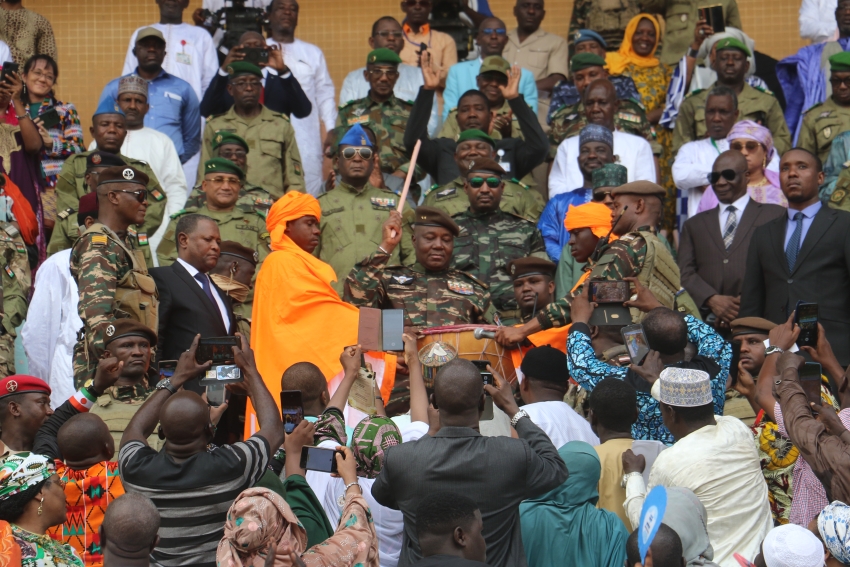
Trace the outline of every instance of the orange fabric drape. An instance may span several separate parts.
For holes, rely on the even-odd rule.
[[[25,243],[32,245],[35,244],[39,229],[36,216],[29,202],[23,195],[20,189],[6,174],[2,174],[5,179],[5,186],[3,190],[13,200],[12,211],[17,221],[21,235]]]
[[[571,325],[567,325],[562,327],[552,328],[540,331],[529,336],[528,340],[536,347],[547,345],[566,353],[566,343]],[[519,349],[510,349],[510,353],[515,368],[519,369],[525,355],[530,348],[522,347]]]

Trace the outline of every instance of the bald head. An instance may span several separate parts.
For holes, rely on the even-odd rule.
[[[302,362],[291,365],[284,373],[281,380],[281,390],[297,390],[301,391],[302,401],[303,405],[307,406],[314,403],[320,399],[323,393],[327,392],[327,381],[320,369],[315,364],[308,362]]]
[[[650,348],[664,355],[674,355],[684,350],[687,344],[688,338],[687,326],[682,315],[666,307],[658,307],[649,312],[642,322],[643,329]]]
[[[99,416],[91,413],[82,413],[72,417],[61,426],[57,434],[57,442],[64,460],[74,463],[91,460],[110,460],[114,455],[114,441],[107,426]]]
[[[601,78],[593,81],[589,84],[584,92],[583,100],[585,108],[585,115],[588,123],[602,125],[612,131],[615,131],[614,118],[619,108],[619,102],[614,85],[606,78]]]
[[[210,423],[210,415],[208,406],[197,393],[185,390],[172,395],[164,404],[160,412],[160,422],[164,436],[169,443],[177,445],[186,445],[194,443],[205,436]]]
[[[478,408],[483,392],[483,383],[480,372],[476,366],[469,361],[457,358],[441,367],[435,379],[435,398],[440,411],[455,415],[473,411]]]
[[[155,544],[161,520],[160,515],[152,501],[146,496],[136,493],[126,493],[111,502],[107,508],[103,518],[105,540],[101,543],[128,553],[134,553],[150,549]]]

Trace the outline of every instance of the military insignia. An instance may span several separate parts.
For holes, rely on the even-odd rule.
[[[13,271],[10,266],[8,264],[4,265],[4,270],[9,277],[14,279],[15,275]]]
[[[457,187],[451,187],[443,190],[439,191],[436,195],[437,200],[442,200],[454,196],[457,192]]]
[[[580,31],[576,31],[574,34],[574,39],[576,40],[580,38],[581,37],[581,33]]]
[[[6,388],[8,392],[15,392],[18,388],[18,383],[14,380],[9,380],[7,383]]]
[[[226,69],[226,71],[228,74],[232,74],[234,72],[232,66],[230,65],[228,65]]]
[[[143,232],[139,232],[137,236],[137,243],[141,246],[146,246],[149,244],[147,234]]]
[[[688,20],[688,15],[686,14],[682,14],[682,20],[683,22],[687,22]]]
[[[108,240],[106,235],[94,235],[92,238],[92,244],[96,246],[104,246],[106,245]]]
[[[128,168],[124,169],[122,174],[123,176],[126,180],[130,180],[134,179],[134,173],[132,169]]]
[[[74,213],[74,209],[70,208],[68,208],[58,213],[57,216],[61,219],[65,220],[64,219],[68,218],[70,214]]]
[[[301,164],[298,162],[294,162],[294,173],[299,176],[302,176]]]
[[[15,242],[15,248],[18,253],[25,253],[27,252],[26,248],[24,244],[19,242]]]
[[[102,159],[101,155],[97,154],[93,154],[91,159],[92,163],[96,165],[101,163]]]
[[[413,278],[408,276],[400,275],[396,275],[398,276],[392,276],[392,280],[398,284],[403,285],[405,285],[413,281]]]
[[[223,137],[221,134],[217,134],[215,138],[215,142],[217,143],[221,143],[223,139]]]
[[[361,145],[366,146],[368,143],[365,137],[361,136]],[[364,118],[366,118],[365,116]]]
[[[630,113],[624,112],[618,112],[618,118],[622,120],[633,123],[640,123],[640,117]]]
[[[837,203],[842,201],[847,193],[844,190],[840,189],[834,191],[832,195],[830,200]]]
[[[830,116],[832,111],[824,111],[826,112],[822,112],[819,116],[819,118],[825,118],[829,116]]]
[[[516,265],[514,264],[512,264],[510,270],[511,275],[515,274],[516,270]]]
[[[254,263],[259,261],[259,255],[257,251],[254,251],[253,256]]]
[[[135,228],[133,226],[129,226],[127,230],[127,234],[132,237],[136,237],[137,236],[137,232]]]
[[[272,200],[268,199],[264,199],[258,198],[259,199],[255,199],[255,205],[260,206],[270,207],[274,204]]]
[[[364,113],[366,109],[361,107],[354,110],[352,112],[354,116],[360,116]]]
[[[628,242],[633,240],[637,237],[633,234],[627,234],[620,238],[620,241],[624,242]]]
[[[156,201],[161,201],[164,199],[164,195],[157,189],[152,189],[150,192]]]
[[[578,117],[578,113],[574,113],[569,115],[564,119],[567,121],[572,121]]]
[[[447,286],[450,291],[463,295],[474,295],[474,289],[472,285],[467,283],[454,280],[447,280]]]
[[[372,197],[370,201],[373,207],[377,209],[390,209],[395,207],[396,203],[395,199],[388,198],[384,198]]]
[[[830,138],[831,136],[832,131],[831,127],[827,127],[822,130],[823,135],[827,138]]]
[[[112,337],[113,336],[115,332],[115,328],[114,325],[110,324],[106,329],[106,334],[108,337]]]

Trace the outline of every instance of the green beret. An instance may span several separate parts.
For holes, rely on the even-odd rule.
[[[469,129],[462,132],[459,136],[457,140],[458,144],[465,141],[470,140],[478,140],[486,142],[495,148],[496,144],[492,137],[487,134],[479,129]]]
[[[598,55],[593,53],[578,53],[570,61],[570,70],[574,72],[586,69],[590,67],[598,66],[603,67],[606,65],[605,59]]]
[[[226,71],[231,79],[244,75],[253,75],[262,78],[262,71],[258,66],[246,61],[235,61],[227,66]]]
[[[213,158],[204,163],[204,174],[215,173],[229,173],[237,176],[240,180],[244,180],[245,174],[235,163],[223,158]]]
[[[479,75],[489,72],[498,72],[508,77],[508,73],[510,69],[510,63],[502,57],[497,55],[491,55],[483,59],[481,66],[479,70]]]
[[[850,71],[850,52],[846,51],[843,51],[828,58],[829,60],[831,71],[844,72]]]
[[[221,146],[227,144],[234,144],[239,145],[245,149],[247,153],[249,149],[247,142],[241,137],[231,132],[218,132],[213,139],[212,147],[213,151],[217,149]]]
[[[370,52],[367,57],[367,64],[400,64],[402,61],[398,54],[389,48],[379,48]]]
[[[738,39],[732,37],[728,37],[720,40],[715,44],[716,53],[724,49],[737,49],[743,52],[747,57],[751,56],[750,52],[746,45]]]

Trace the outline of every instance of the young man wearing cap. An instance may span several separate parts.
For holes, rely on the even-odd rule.
[[[486,66],[485,60],[493,56],[497,56],[501,59],[502,54],[508,42],[507,27],[501,19],[493,17],[489,17],[480,24],[475,41],[479,48],[479,57],[469,61],[463,61],[452,65],[448,72],[444,94],[443,119],[447,120],[449,113],[457,107],[461,95],[469,90],[480,89],[478,78],[484,73],[481,69]],[[533,72],[526,69],[521,69],[522,75],[520,79],[519,92],[524,95],[525,101],[536,114],[538,94]],[[503,73],[510,68],[510,64],[506,62]],[[491,62],[490,67],[496,66]]]
[[[713,67],[717,74],[717,80],[714,85],[724,85],[736,92],[738,103],[738,120],[752,120],[770,129],[777,152],[781,155],[792,147],[792,140],[779,103],[771,92],[751,87],[745,79],[749,64],[750,51],[746,45],[737,39],[730,37],[719,40],[715,46],[716,54]],[[710,89],[695,91],[687,96],[680,107],[674,130],[673,148],[676,152],[684,143],[703,138],[708,134],[704,110]]]
[[[470,274],[450,268],[453,256],[454,240],[459,234],[459,227],[444,211],[422,205],[416,210],[412,239],[417,262],[412,267],[388,266],[391,255],[403,236],[401,215],[394,213],[384,222],[381,244],[375,252],[354,266],[346,278],[344,300],[356,306],[392,309],[404,309],[406,327],[431,327],[464,324],[485,323],[489,304],[489,295],[485,285]]]
[[[8,454],[32,451],[36,433],[53,411],[50,407],[50,398],[51,390],[47,383],[37,377],[25,375],[10,375],[0,379],[0,457],[5,458]]]
[[[78,386],[91,376],[102,353],[107,329],[117,313],[143,323],[150,328],[158,328],[157,311],[158,303],[156,285],[148,273],[142,253],[134,248],[127,238],[129,226],[143,224],[147,207],[147,175],[128,166],[107,168],[99,174],[96,192],[98,197],[98,222],[89,227],[76,242],[71,254],[71,272],[79,290],[78,312],[83,322],[74,351],[74,384]]]
[[[253,288],[254,277],[258,269],[258,255],[256,251],[234,241],[223,240],[220,246],[220,256],[215,268],[209,271],[209,275],[214,284],[231,298],[238,331],[250,341],[251,321],[253,302],[248,300]]]
[[[270,192],[275,200],[290,190],[305,191],[301,157],[292,126],[288,117],[270,110],[259,102],[262,73],[258,66],[240,60],[229,65],[230,83],[227,91],[233,96],[234,104],[227,113],[210,119],[207,123],[204,132],[201,163],[205,164],[212,156],[212,145],[218,136],[225,135],[223,131],[235,133],[258,150],[247,155],[247,179],[253,184],[258,185]],[[198,173],[203,176],[205,172],[202,166]]]
[[[804,112],[801,126],[797,139],[797,146],[808,150],[819,157],[822,162],[826,162],[834,139],[839,133],[850,130],[850,52],[843,51],[829,58],[830,68],[830,82],[832,89],[832,95],[825,101],[812,107]]]
[[[498,312],[503,324],[511,325],[520,320],[520,311],[513,292],[513,286],[510,275],[507,271],[507,263],[511,260],[528,256],[547,258],[542,237],[533,223],[505,212],[499,208],[504,184],[500,178],[505,172],[494,160],[482,159],[471,161],[467,164],[465,189],[470,201],[469,209],[454,217],[461,230],[460,237],[455,240],[456,247],[452,265],[456,269],[467,271],[480,280],[488,284],[494,309]]]
[[[668,367],[662,370],[652,386],[652,397],[658,401],[664,424],[677,442],[658,456],[650,470],[648,483],[644,484],[645,459],[629,450],[623,454],[624,482],[626,489],[625,508],[632,525],[639,525],[641,508],[648,492],[655,486],[678,486],[690,489],[706,507],[708,533],[714,552],[714,561],[723,566],[736,565],[732,553],[739,553],[746,558],[753,558],[758,553],[761,542],[773,526],[766,483],[763,478],[751,430],[735,417],[716,415],[712,382],[707,372],[685,368]]]
[[[339,141],[337,164],[341,179],[332,191],[322,194],[318,200],[322,211],[320,243],[315,252],[321,260],[331,265],[338,279],[332,285],[342,297],[346,277],[356,263],[375,252],[375,242],[383,241],[383,226],[391,212],[397,208],[398,198],[390,189],[374,187],[369,181],[375,166],[373,133],[356,122]],[[409,228],[413,212],[406,202],[403,211],[405,229],[398,252],[392,251],[391,264],[413,264],[415,256],[411,239],[412,232]]]

